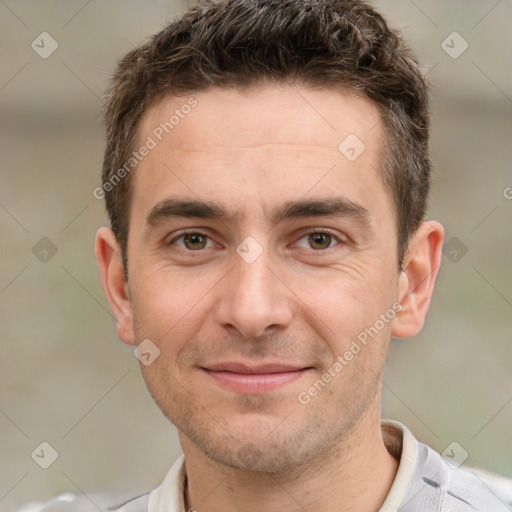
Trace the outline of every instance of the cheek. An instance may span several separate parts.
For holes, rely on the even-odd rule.
[[[302,277],[296,289],[298,295],[303,301],[303,314],[323,331],[329,339],[340,337],[344,339],[348,336],[355,336],[361,331],[379,319],[379,315],[386,312],[392,305],[392,285],[376,273],[374,277],[368,272],[343,269],[328,276],[324,276],[320,279],[307,279]]]
[[[378,382],[386,359],[389,346],[391,324],[395,312],[392,306],[392,296],[387,282],[379,284],[383,289],[377,289],[373,280],[345,280],[341,279],[326,286],[317,284],[307,306],[303,308],[304,315],[309,315],[307,321],[323,339],[330,352],[329,361],[323,371],[336,374],[335,383],[331,390],[341,399],[342,403],[358,390],[365,395],[371,394]],[[333,365],[337,360],[339,364],[335,369]]]
[[[186,349],[187,345],[199,329],[201,320],[205,315],[202,304],[196,297],[196,293],[186,293],[190,289],[185,289],[172,285],[169,279],[150,279],[138,288],[133,301],[133,309],[136,340],[137,344],[148,338],[158,348],[159,352],[158,358],[148,367],[142,367],[146,380],[154,383],[159,380],[165,380],[165,375],[159,375],[166,370],[173,375],[179,371],[178,364],[180,353]]]
[[[163,269],[148,275],[142,275],[134,287],[135,291],[134,309],[138,312],[138,316],[147,327],[151,326],[157,330],[166,332],[170,329],[186,324],[193,312],[201,307],[201,302],[209,288],[207,282],[201,277],[190,273],[184,274],[179,274]]]

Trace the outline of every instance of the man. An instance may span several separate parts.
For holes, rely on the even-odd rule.
[[[497,478],[454,467],[430,448],[418,442],[403,424],[380,419],[382,377],[391,337],[409,338],[422,330],[440,263],[444,229],[436,220],[425,221],[430,185],[428,87],[423,71],[399,37],[372,8],[360,1],[230,0],[200,4],[120,61],[106,99],[107,142],[100,193],[105,195],[111,227],[99,229],[95,245],[104,288],[116,320],[120,340],[136,347],[147,388],[166,417],[176,425],[184,453],[157,489],[120,507],[121,511],[335,511],[506,511],[512,504],[512,489]]]

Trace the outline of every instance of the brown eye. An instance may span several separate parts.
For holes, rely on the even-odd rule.
[[[317,250],[325,249],[329,248],[331,244],[332,240],[332,236],[327,233],[317,232],[319,233],[311,233],[308,237],[308,241],[310,245],[314,249],[319,249]]]
[[[208,237],[198,233],[192,233],[183,235],[183,242],[186,248],[190,250],[197,250],[205,248],[207,243]]]

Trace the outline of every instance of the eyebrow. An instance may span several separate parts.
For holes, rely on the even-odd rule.
[[[274,225],[287,220],[324,216],[332,217],[349,218],[366,227],[370,227],[370,212],[363,206],[344,197],[336,197],[332,198],[291,201],[285,203],[269,212],[265,212],[267,219]],[[242,218],[241,214],[216,203],[206,201],[174,199],[168,198],[156,204],[151,210],[146,218],[146,229],[150,230],[173,218],[191,218],[214,219],[225,221],[236,221]]]

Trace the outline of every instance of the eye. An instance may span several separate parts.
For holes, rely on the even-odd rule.
[[[325,231],[315,231],[307,234],[299,239],[297,246],[301,248],[309,249],[313,249],[317,251],[320,251],[328,249],[340,243],[340,240],[330,233]]]
[[[196,251],[212,247],[214,244],[212,240],[206,235],[200,232],[193,231],[184,233],[172,239],[167,245],[176,245],[182,249],[192,251]]]

